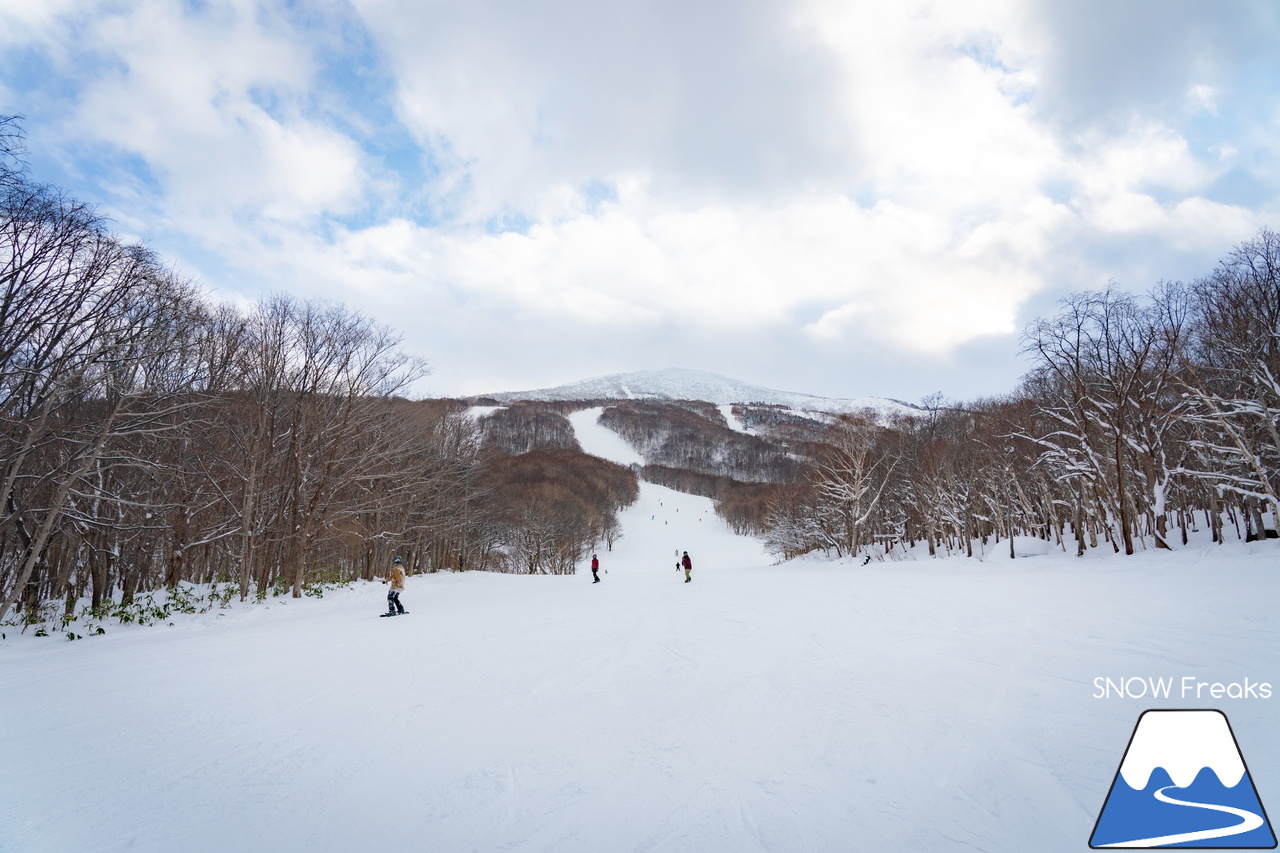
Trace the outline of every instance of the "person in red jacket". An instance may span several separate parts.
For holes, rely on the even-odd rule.
[[[686,550],[682,555],[681,564],[684,569],[686,576],[686,583],[691,581],[692,562]]]
[[[591,569],[594,578],[593,583],[597,583],[601,581],[598,574],[599,566],[599,561],[597,555],[593,554],[591,562]]]

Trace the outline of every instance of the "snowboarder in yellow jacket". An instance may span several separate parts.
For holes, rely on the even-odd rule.
[[[383,580],[383,584],[390,583],[390,589],[387,596],[388,604],[388,612],[382,616],[394,616],[406,613],[404,608],[399,599],[400,592],[405,589],[405,573],[402,558],[397,555],[393,560],[393,564],[388,578]]]

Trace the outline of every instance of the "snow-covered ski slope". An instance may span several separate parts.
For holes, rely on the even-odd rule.
[[[642,455],[620,436],[597,423],[604,407],[598,407],[571,413],[568,418],[574,429],[575,435],[584,452],[616,462],[623,465],[644,465],[645,461]]]
[[[1221,707],[1228,715],[1265,806],[1280,811],[1280,699],[1095,699],[1094,678],[1187,677],[1212,682],[1265,681],[1278,688],[1280,542],[1077,560],[1059,553],[1010,561],[1000,547],[985,561],[957,558],[860,566],[809,559],[774,567],[754,541],[731,536],[701,499],[645,484],[638,504],[622,514],[625,537],[601,555],[603,582],[593,586],[589,570],[561,578],[444,573],[410,577],[402,597],[411,617],[373,619],[385,605],[385,587],[372,583],[301,601],[286,600],[175,619],[173,627],[117,627],[81,641],[10,636],[0,644],[0,849],[6,853],[298,851],[727,851],[1081,851],[1087,842],[1138,715],[1148,707]],[[696,565],[692,584],[674,570],[676,549],[689,551]],[[584,446],[600,447],[589,423],[577,427]]]

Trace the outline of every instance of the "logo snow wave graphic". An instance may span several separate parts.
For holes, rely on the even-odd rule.
[[[1108,844],[1099,846],[1111,848],[1143,848],[1175,845],[1190,842],[1230,837],[1251,831],[1263,826],[1265,822],[1262,816],[1246,810],[1230,806],[1201,803],[1180,800],[1167,796],[1164,792],[1178,787],[1171,785],[1155,790],[1154,795],[1155,799],[1168,804],[1215,811],[1231,814],[1242,819],[1239,824],[1222,828],[1201,830]]]
[[[1120,777],[1112,787],[1090,843],[1093,848],[1151,848],[1190,845],[1205,847],[1268,848],[1276,845],[1250,778],[1244,776],[1235,787],[1223,785],[1213,769],[1203,768],[1190,786],[1175,785],[1164,768],[1156,768],[1144,789],[1132,788]]]

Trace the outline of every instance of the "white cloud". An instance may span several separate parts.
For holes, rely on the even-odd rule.
[[[127,172],[107,177],[118,191],[165,220],[168,227],[218,242],[237,242],[247,219],[294,223],[301,227],[322,215],[349,212],[362,201],[366,180],[360,148],[350,139],[306,115],[306,104],[316,68],[309,46],[266,8],[251,0],[224,0],[195,11],[159,0],[138,0],[85,18],[79,26],[80,48],[95,60],[92,79],[83,79],[75,110],[66,116],[59,131],[68,138],[104,143],[145,163],[147,173],[141,185]],[[52,25],[53,55],[75,68],[77,61]],[[159,196],[146,183],[149,179],[158,183]]]
[[[1150,123],[1136,126],[1123,135],[1092,134],[1078,145],[1079,151],[1072,165],[1074,179],[1086,195],[1097,196],[1127,192],[1138,187],[1157,186],[1176,193],[1190,193],[1202,189],[1219,174],[1216,163],[1211,165],[1192,155],[1185,139],[1166,125]]]
[[[823,370],[854,353],[937,363],[978,341],[1004,336],[1011,350],[1027,304],[1047,291],[1096,286],[1117,273],[1116,248],[1141,244],[1156,263],[1222,251],[1263,222],[1263,212],[1220,195],[1219,179],[1272,143],[1269,132],[1223,129],[1206,152],[1192,146],[1190,121],[1211,122],[1232,110],[1227,47],[1253,44],[1165,19],[1149,26],[1133,11],[1009,0],[869,2],[841,0],[656,0],[501,2],[494,0],[358,0],[315,4],[306,11],[262,0],[217,0],[187,8],[159,0],[31,6],[0,0],[0,29],[15,43],[43,44],[54,65],[76,75],[78,53],[96,56],[93,78],[79,78],[56,131],[74,168],[78,146],[109,146],[144,166],[96,175],[119,219],[141,235],[158,225],[180,245],[196,245],[222,258],[209,283],[228,291],[290,289],[343,299],[407,332],[448,369],[495,377],[503,365],[561,371],[538,384],[574,378],[574,352],[631,353],[634,368],[676,363],[673,354],[788,360],[799,370]],[[391,181],[375,141],[369,111],[342,115],[333,77],[321,68],[337,22],[367,26],[372,65],[388,76],[386,97],[425,161],[422,187]],[[1114,58],[1114,92],[1094,50],[1128,43],[1134,55]],[[5,80],[0,93],[10,99],[21,88]],[[1179,56],[1160,37],[1196,51]]]
[[[750,338],[801,325],[817,344],[845,336],[938,355],[978,336],[1013,332],[1017,305],[1044,283],[1037,263],[1053,232],[1072,218],[1066,209],[1040,198],[1021,210],[1013,222],[988,222],[961,232],[945,219],[884,203],[867,210],[838,195],[815,196],[783,206],[708,206],[685,213],[647,207],[648,198],[632,196],[630,204],[611,204],[598,211],[532,227],[527,233],[447,234],[402,220],[347,234],[330,248],[314,247],[308,279],[329,282],[334,291],[360,291],[360,305],[390,318],[409,305],[447,309],[478,300],[542,324],[577,324],[605,329],[660,330],[671,325]],[[800,319],[813,306],[825,306],[816,320]]]
[[[1187,100],[1190,107],[1193,111],[1202,111],[1216,114],[1219,92],[1215,87],[1202,84],[1195,84],[1190,87],[1187,93]]]
[[[612,3],[550,2],[517,5],[484,0],[463,4],[421,3],[404,0],[362,0],[356,4],[396,74],[401,114],[453,182],[441,190],[465,186],[459,209],[466,218],[482,219],[511,207],[535,208],[550,188],[643,173],[672,195],[730,191],[749,192],[847,171],[847,131],[829,108],[834,94],[830,56],[793,25],[790,5],[770,0],[714,0],[692,6],[673,0],[620,0]]]
[[[34,40],[45,39],[59,20],[74,10],[81,0],[42,0],[36,3],[29,0],[0,0],[0,17],[6,26],[0,28],[0,44],[22,45]]]

